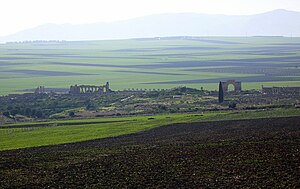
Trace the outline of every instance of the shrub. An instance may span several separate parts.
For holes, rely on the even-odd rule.
[[[237,103],[233,102],[232,102],[227,106],[231,109],[235,109],[237,105]]]
[[[70,117],[74,117],[75,115],[76,114],[72,111],[70,111],[69,114]]]
[[[8,117],[10,117],[10,112],[6,111],[7,112],[3,112],[3,116]]]

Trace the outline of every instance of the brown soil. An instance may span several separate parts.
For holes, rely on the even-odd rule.
[[[289,118],[281,118],[212,122],[170,125],[135,134],[70,144],[5,151],[0,152],[0,188],[129,188],[262,188],[300,188],[300,117],[291,117]]]

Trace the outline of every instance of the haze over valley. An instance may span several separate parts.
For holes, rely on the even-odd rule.
[[[138,18],[120,21],[104,23],[103,22],[97,23],[76,25],[72,24],[45,24],[4,37],[0,37],[0,42],[22,41],[43,40],[66,40],[70,41],[87,40],[120,39],[156,37],[177,36],[285,36],[292,37],[300,36],[300,12],[279,9],[269,12],[246,16],[234,16],[214,14],[180,13],[152,15]]]

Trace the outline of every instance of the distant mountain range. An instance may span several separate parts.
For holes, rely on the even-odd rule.
[[[147,16],[128,20],[109,23],[98,23],[77,25],[65,24],[61,25],[55,24],[47,24],[43,25],[0,38],[0,42],[35,40],[68,40],[72,41],[81,40],[125,39],[132,38],[162,37],[171,36],[292,36],[300,36],[300,12],[289,11],[280,9],[261,14],[246,16],[238,16],[218,15],[206,14],[184,13],[164,14]]]

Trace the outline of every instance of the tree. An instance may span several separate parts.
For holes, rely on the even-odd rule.
[[[36,110],[34,109],[31,110],[31,115],[29,116],[34,117],[36,113]]]
[[[227,106],[231,109],[235,109],[237,105],[237,103],[236,102],[232,102]]]
[[[220,80],[219,87],[219,94],[218,99],[219,103],[223,103],[224,101],[224,93],[222,83]]]
[[[74,117],[75,115],[76,114],[72,111],[70,111],[69,114],[70,117]]]
[[[26,108],[24,113],[26,116],[30,116],[32,111],[31,110],[30,108]]]
[[[10,112],[6,111],[7,112],[3,112],[3,116],[8,117],[10,117]]]
[[[14,116],[19,113],[19,110],[15,109],[12,109],[10,112],[11,115]]]
[[[159,104],[158,107],[160,110],[166,111],[168,109],[167,106]]]
[[[35,115],[37,118],[42,118],[43,116],[43,112],[40,110],[36,110]]]
[[[93,105],[91,104],[87,104],[89,105],[86,105],[86,110],[95,110],[97,108]]]

